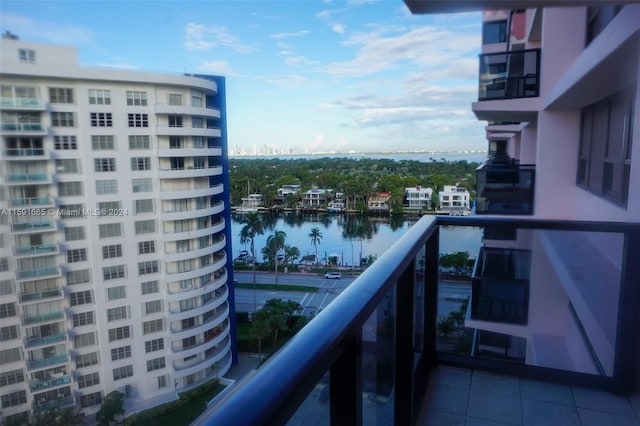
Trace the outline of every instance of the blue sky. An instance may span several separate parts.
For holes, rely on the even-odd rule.
[[[203,73],[223,75],[227,78],[228,137],[230,149],[250,151],[256,146],[268,145],[301,153],[320,152],[363,152],[405,150],[485,150],[484,123],[476,120],[469,106],[476,99],[481,29],[481,13],[412,16],[402,0],[296,1],[247,0],[207,1],[61,1],[1,0],[0,29],[18,35],[22,40],[72,45],[78,48],[81,65],[88,67],[108,67],[169,73]]]

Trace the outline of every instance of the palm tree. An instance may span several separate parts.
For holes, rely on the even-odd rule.
[[[248,241],[250,244],[250,248],[252,259],[253,281],[254,287],[256,282],[256,276],[255,261],[256,257],[254,240],[256,236],[264,234],[264,225],[260,215],[256,212],[250,212],[241,220],[244,224],[239,234],[241,243],[244,244]]]
[[[275,284],[278,285],[278,252],[284,247],[285,243],[286,233],[282,231],[275,230],[273,235],[270,235],[267,240],[267,245],[272,251],[274,256],[275,274]]]
[[[313,227],[308,235],[311,239],[311,242],[315,249],[316,261],[316,266],[318,263],[318,255],[317,246],[320,242],[323,236],[322,232],[320,231],[318,227]]]
[[[292,267],[296,259],[300,257],[300,252],[298,248],[294,246],[285,245],[284,248],[284,264],[288,264],[290,260]]]

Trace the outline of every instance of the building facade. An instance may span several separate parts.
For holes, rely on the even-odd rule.
[[[24,42],[14,37],[3,37],[1,77],[0,224],[0,314],[2,318],[0,360],[0,395],[2,402],[2,422],[25,422],[35,414],[54,408],[75,407],[88,415],[96,413],[104,396],[115,389],[126,394],[125,407],[128,412],[177,398],[177,392],[224,374],[232,363],[234,332],[231,258],[224,79],[220,77],[156,74],[80,67],[75,48]]]

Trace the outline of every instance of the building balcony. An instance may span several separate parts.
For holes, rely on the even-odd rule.
[[[533,49],[495,53],[480,54],[479,85],[478,101],[471,106],[479,120],[521,122],[533,120],[540,109],[540,49]]]
[[[33,410],[34,414],[40,413],[42,412],[51,410],[55,408],[61,408],[74,405],[75,403],[73,396],[60,397],[62,398],[46,401],[48,402],[36,403],[34,400]]]
[[[60,288],[55,288],[39,292],[24,293],[20,293],[19,297],[21,302],[25,303],[28,302],[39,301],[43,300],[59,298],[63,297],[63,294]]]
[[[210,166],[212,167],[196,168],[190,167],[186,167],[170,169],[162,169],[158,171],[159,178],[164,179],[189,178],[193,178],[210,176],[221,175],[222,173],[222,166]]]
[[[56,229],[55,222],[47,217],[42,217],[38,218],[35,218],[39,221],[20,222],[12,223],[11,228],[12,232],[19,233],[41,232],[44,231],[55,231]]]
[[[28,360],[28,369],[31,370],[39,369],[49,367],[60,364],[64,364],[68,362],[68,355],[64,354],[43,359],[37,360]]]
[[[10,199],[10,205],[13,207],[38,207],[36,208],[45,207],[54,207],[54,202],[52,198],[48,196],[44,196],[42,197],[36,197],[18,198]]]
[[[203,370],[224,359],[224,358],[231,348],[231,339],[227,337],[222,341],[217,348],[209,351],[191,361],[184,363],[175,363],[174,366],[176,380]]]
[[[218,194],[223,191],[223,184],[217,185],[198,188],[191,188],[187,187],[181,188],[178,187],[169,189],[170,188],[165,189],[160,192],[160,200],[184,199],[186,197],[190,197],[195,198],[203,196],[208,196]],[[170,171],[175,175],[172,177],[176,178],[180,171]],[[213,175],[211,170],[205,169],[209,173],[205,176]],[[204,169],[195,169],[194,171],[199,172]]]
[[[43,148],[10,148],[3,151],[8,160],[28,160],[30,161],[42,159],[48,159],[49,155],[48,151]]]
[[[37,337],[25,338],[25,346],[28,348],[32,348],[38,346],[46,345],[54,343],[62,342],[66,340],[66,333],[59,333],[43,337]]]
[[[28,315],[30,316],[25,315],[23,321],[24,325],[31,325],[39,323],[44,322],[59,320],[64,318],[64,311],[56,311],[58,312],[53,312],[45,314],[35,315]]]
[[[205,147],[198,148],[194,147],[166,148],[158,148],[157,157],[201,157],[205,156],[210,157],[216,157],[221,156],[223,150],[219,147]]]
[[[4,97],[0,97],[0,109],[5,110],[17,110],[40,111],[45,111],[46,107],[44,101],[38,98],[24,98]]]
[[[211,216],[219,213],[224,210],[224,202],[218,202],[209,207],[198,209],[199,208],[182,211],[178,211],[162,212],[161,215],[162,220],[167,221],[171,220],[172,221],[177,220],[194,219],[200,217]]]
[[[488,412],[499,413],[489,420],[523,424],[523,417],[499,417],[513,399],[500,375],[519,385],[533,378],[554,383],[554,388],[591,388],[611,402],[613,392],[624,395],[639,391],[637,380],[640,375],[638,278],[640,274],[640,262],[634,261],[640,248],[640,223],[587,222],[509,218],[424,216],[406,233],[284,346],[248,377],[211,404],[193,425],[242,424],[306,424],[305,419],[325,419],[324,424],[343,425],[380,424],[399,425],[430,424],[419,413],[433,409],[433,392],[426,392],[431,383],[437,390],[438,370],[447,364],[471,371],[457,376],[470,377],[471,390],[454,395],[461,400],[461,416],[482,417]],[[512,246],[509,275],[518,278],[527,270],[519,265],[517,250],[530,251],[528,316],[526,324],[504,324],[514,334],[508,339],[485,339],[481,345],[474,337],[485,330],[471,328],[465,319],[468,298],[449,295],[474,294],[470,278],[452,284],[439,278],[439,257],[445,248],[462,240],[453,231],[458,228],[474,235],[474,255],[482,246],[483,228],[514,228],[516,240],[504,243]],[[488,370],[500,376],[482,389],[473,387]],[[520,361],[515,363],[509,351],[522,349]],[[551,409],[529,406],[529,413]],[[489,268],[507,267],[499,259]],[[631,411],[632,424],[638,423],[637,415]],[[487,276],[490,269],[475,270]],[[507,345],[521,338],[521,345]],[[458,385],[453,378],[447,385]]]
[[[44,136],[47,132],[46,128],[40,124],[32,123],[3,123],[0,128],[3,135],[40,135]]]
[[[172,334],[171,335],[171,339],[175,341],[186,338],[203,333],[211,328],[222,324],[226,322],[228,323],[228,318],[222,315],[213,315],[205,320],[205,321],[191,327],[185,328],[181,328],[182,325],[181,322],[176,322],[175,324],[180,324],[180,328],[175,328],[173,323],[171,327]],[[228,324],[223,327],[227,328]],[[202,321],[199,318],[198,321]]]
[[[18,270],[16,274],[18,280],[26,280],[39,279],[52,278],[61,276],[61,272],[60,267],[57,266],[53,267],[47,267],[31,270]]]
[[[56,254],[59,252],[59,248],[58,244],[40,244],[42,245],[27,246],[23,246],[15,247],[14,252],[17,257],[27,257],[41,255],[45,255]]]
[[[12,185],[18,184],[33,183],[52,183],[51,175],[47,173],[22,173],[20,174],[11,174],[7,175],[6,180],[7,184]]]
[[[156,126],[156,133],[161,136],[192,136],[215,137],[220,137],[221,133],[220,129],[216,127],[199,127],[180,127],[160,126]]]
[[[53,388],[71,383],[71,376],[61,374],[57,377],[52,377],[47,380],[43,380],[43,381],[35,379],[30,382],[30,387],[31,391],[35,391]]]
[[[476,170],[477,191],[476,208],[476,214],[508,214],[529,215],[533,214],[534,208],[535,174],[535,165],[520,165],[516,163],[501,164],[493,162],[484,164]]]
[[[214,118],[220,119],[220,110],[216,108],[210,107],[202,107],[187,105],[179,105],[159,104],[155,104],[156,114],[167,114],[186,115],[203,117]]]

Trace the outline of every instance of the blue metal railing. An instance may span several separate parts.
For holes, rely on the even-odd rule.
[[[631,259],[640,251],[640,223],[585,222],[481,217],[432,217],[422,218],[342,293],[257,370],[236,384],[218,399],[194,422],[193,426],[237,424],[258,425],[285,424],[292,419],[297,423],[301,410],[308,410],[307,397],[319,392],[313,411],[304,413],[318,418],[325,415],[331,425],[365,425],[372,409],[376,410],[377,421],[385,424],[406,425],[415,424],[424,397],[432,367],[439,363],[489,370],[525,377],[599,388],[622,393],[628,391],[632,378],[637,376],[638,311],[640,263]],[[587,273],[592,268],[612,286],[599,289],[609,295],[613,291],[619,292],[609,305],[605,326],[613,325],[608,336],[613,343],[613,357],[608,359],[607,374],[590,373],[537,363],[517,363],[494,357],[475,357],[470,353],[448,352],[438,340],[437,320],[439,276],[438,268],[440,229],[443,225],[485,228],[512,228],[524,233],[536,255],[537,274],[555,273],[572,264],[559,264],[565,260],[575,263],[572,253],[553,246],[555,238],[565,244],[567,232],[578,240],[601,239],[606,243],[615,242],[615,255],[596,250],[596,259],[581,259]],[[573,284],[585,278],[584,285],[597,285],[603,280],[589,281],[591,277],[577,274],[563,277]],[[542,313],[550,300],[538,299],[533,307]],[[590,289],[572,289],[589,296]],[[570,293],[562,282],[556,289]],[[593,314],[601,314],[601,304],[596,305]],[[373,388],[368,370],[375,371]],[[546,354],[552,362],[556,353],[551,351]],[[323,405],[321,390],[328,389]],[[535,242],[531,242],[531,231],[536,231]],[[566,310],[565,302],[556,305]],[[549,259],[558,265],[546,265]]]

